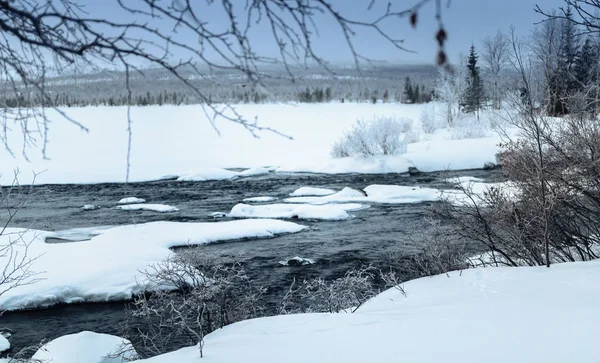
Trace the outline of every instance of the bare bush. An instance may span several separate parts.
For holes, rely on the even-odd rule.
[[[341,157],[356,156],[367,157],[381,155],[392,155],[406,152],[408,143],[412,138],[412,120],[401,118],[377,117],[368,122],[359,120],[353,126],[352,130],[344,135],[344,137],[333,145],[331,153],[333,157]]]
[[[266,289],[254,286],[246,273],[241,260],[234,258],[220,258],[202,253],[196,249],[181,251],[165,261],[152,265],[144,274],[151,283],[147,290],[135,299],[133,305],[127,312],[127,316],[122,328],[124,337],[130,340],[140,356],[146,357],[165,353],[175,343],[190,345],[198,345],[202,357],[204,336],[210,332],[232,323],[261,315],[262,309],[261,298]],[[168,288],[176,290],[163,290]]]
[[[368,266],[348,271],[342,277],[329,281],[319,277],[312,279],[304,280],[298,284],[294,281],[282,300],[279,310],[279,314],[285,314],[303,312],[324,312],[333,313],[354,312],[367,301],[374,296],[376,293],[373,287],[373,281],[376,276],[375,271],[371,266]]]
[[[443,218],[450,220],[457,234],[466,239],[479,243],[486,252],[478,258],[480,264],[519,266],[524,265],[544,265],[549,267],[551,263],[587,260],[598,258],[600,249],[600,148],[597,141],[600,137],[600,121],[590,112],[584,103],[573,102],[571,107],[581,107],[561,120],[543,116],[536,111],[532,97],[530,64],[513,32],[512,45],[514,53],[512,61],[521,78],[521,87],[525,90],[518,98],[511,100],[511,106],[520,111],[506,121],[520,131],[519,138],[513,139],[506,133],[500,157],[505,175],[510,181],[510,185],[496,185],[483,193],[474,191],[468,186],[462,186],[462,193],[467,197],[461,205],[444,204]]]
[[[19,174],[16,170],[11,186],[0,187],[0,214],[5,222],[0,227],[0,296],[11,290],[20,286],[33,284],[41,278],[40,273],[33,270],[33,265],[38,256],[32,256],[29,252],[33,239],[27,229],[10,230],[9,227],[17,213],[23,208],[33,191],[32,186],[20,186],[18,179]],[[0,309],[0,316],[2,312]]]

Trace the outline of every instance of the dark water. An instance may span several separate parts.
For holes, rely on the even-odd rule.
[[[132,184],[52,185],[34,187],[27,203],[12,222],[12,227],[28,227],[57,231],[72,228],[110,226],[163,220],[186,222],[218,222],[208,214],[218,211],[227,212],[244,198],[260,196],[272,196],[283,198],[301,186],[323,187],[338,190],[346,186],[360,188],[373,184],[420,186],[442,189],[452,187],[443,181],[446,177],[461,176],[477,176],[489,181],[501,180],[501,174],[497,171],[474,170],[448,173],[430,173],[415,177],[402,174],[364,175],[277,174],[229,181],[187,182],[164,181]],[[294,277],[298,279],[314,276],[335,278],[352,268],[364,264],[385,267],[391,253],[410,253],[418,250],[420,232],[425,228],[424,221],[431,203],[397,205],[372,204],[370,208],[353,212],[355,218],[345,221],[328,222],[320,221],[293,221],[311,227],[309,231],[267,239],[220,243],[200,247],[216,254],[243,256],[247,258],[246,267],[251,277],[261,285],[269,287],[269,292],[274,298],[288,286]],[[39,310],[7,313],[0,318],[0,327],[8,327],[14,331],[10,340],[14,350],[67,334],[87,330],[112,334],[118,333],[118,326],[124,315],[125,302],[65,305]],[[117,201],[128,196],[143,198],[150,202],[177,206],[181,211],[165,214],[147,211],[122,211],[114,209]],[[316,265],[298,267],[280,267],[278,261],[295,256],[316,259]],[[90,211],[80,210],[84,204],[99,205],[101,209]],[[19,201],[18,192],[14,200]]]

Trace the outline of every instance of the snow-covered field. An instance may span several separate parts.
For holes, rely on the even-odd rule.
[[[580,263],[558,264],[550,268],[538,267],[475,269],[411,281],[404,284],[405,296],[395,289],[389,289],[368,302],[353,314],[298,314],[248,320],[227,326],[207,335],[204,346],[204,358],[200,358],[198,347],[190,347],[138,362],[157,363],[227,362],[270,363],[338,362],[353,363],[375,362],[379,363],[414,362],[424,363],[527,362],[561,363],[566,362],[599,363],[600,348],[596,341],[600,335],[600,289],[597,282],[600,278],[600,261]],[[76,344],[78,339],[69,335],[68,344],[54,344],[55,357],[71,356],[83,350]],[[107,354],[119,338],[115,337],[102,346]],[[81,355],[80,363],[95,362]]]
[[[206,119],[200,106],[153,106],[132,108],[133,131],[131,181],[155,180],[166,177],[197,181],[261,175],[273,170],[336,173],[356,172],[369,173],[406,172],[409,166],[416,166],[422,171],[480,168],[487,162],[494,162],[500,138],[491,131],[477,134],[479,138],[457,139],[456,130],[441,129],[429,134],[423,133],[420,120],[426,105],[382,104],[329,103],[325,104],[283,104],[239,105],[237,110],[249,120],[257,119],[260,125],[274,128],[284,134],[291,136],[293,140],[268,132],[260,132],[257,139],[243,128],[226,120],[217,120],[218,135]],[[13,158],[4,149],[0,150],[0,184],[11,184],[14,169],[19,168],[21,184],[31,183],[33,172],[44,172],[37,176],[36,183],[85,183],[125,181],[127,147],[126,118],[127,110],[123,107],[66,108],[69,116],[89,128],[88,134],[49,110],[52,121],[48,136],[47,155],[50,160],[43,160],[39,148],[27,150],[30,163],[18,152]],[[332,144],[351,128],[357,119],[369,120],[376,116],[393,116],[412,119],[417,142],[409,144],[407,154],[368,159],[360,158],[333,159],[330,154]],[[9,134],[8,142],[14,150],[21,150],[22,135],[16,130]],[[229,171],[223,168],[251,168],[242,172]]]
[[[38,273],[41,280],[33,284],[20,286],[6,292],[0,296],[0,310],[11,310],[36,307],[47,305],[88,301],[101,301],[129,299],[134,294],[142,289],[145,282],[142,272],[151,264],[165,260],[173,253],[169,248],[177,246],[196,245],[222,241],[252,238],[266,238],[285,233],[301,232],[305,227],[294,223],[268,219],[232,221],[217,223],[194,223],[156,222],[89,231],[92,236],[90,240],[81,242],[52,244],[44,242],[47,237],[62,237],[69,234],[30,230],[8,229],[0,238],[0,246],[4,246],[10,241],[15,241],[12,256],[22,256],[26,249],[28,258],[36,258],[31,267],[32,271]],[[0,258],[0,266],[6,266],[9,254]],[[74,234],[82,234],[80,228]]]

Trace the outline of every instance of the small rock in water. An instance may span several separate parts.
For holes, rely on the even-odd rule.
[[[497,168],[497,165],[491,162],[486,162],[483,167],[483,170],[492,170]]]
[[[408,170],[408,174],[412,176],[415,176],[421,174],[421,172],[415,167],[409,167]]]
[[[299,257],[297,256],[287,260],[279,261],[279,264],[283,266],[301,266],[310,265],[315,263],[315,261],[311,259]]]
[[[100,207],[96,205],[90,204],[85,204],[81,209],[85,211],[95,210],[100,209]]]

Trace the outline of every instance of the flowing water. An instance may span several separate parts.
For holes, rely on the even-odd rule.
[[[445,189],[452,187],[443,179],[456,176],[475,176],[490,181],[499,181],[502,177],[499,171],[472,170],[448,173],[430,173],[413,176],[402,174],[364,175],[355,174],[335,175],[309,174],[271,174],[265,176],[223,181],[193,182],[162,181],[130,184],[51,185],[33,187],[26,204],[11,223],[11,227],[26,227],[56,231],[78,228],[113,226],[154,221],[205,222],[216,222],[228,219],[216,219],[209,215],[214,212],[227,212],[236,204],[249,197],[268,196],[283,198],[296,189],[303,186],[321,187],[339,190],[345,187],[363,188],[372,184],[406,185]],[[432,203],[402,204],[371,204],[371,208],[353,212],[354,218],[344,221],[293,221],[312,227],[304,232],[265,239],[217,243],[199,247],[213,253],[247,257],[246,268],[250,276],[260,285],[269,287],[269,292],[274,298],[290,284],[293,278],[315,277],[336,278],[351,268],[366,264],[385,267],[391,253],[411,253],[419,249],[419,237],[424,227],[424,220]],[[6,313],[0,317],[0,327],[8,327],[14,332],[10,340],[14,351],[26,346],[53,339],[59,336],[86,330],[112,334],[117,334],[119,322],[124,318],[124,302],[63,305],[37,310]],[[172,213],[160,213],[148,211],[123,211],[113,208],[119,199],[132,196],[143,198],[150,202],[176,206],[180,211]],[[299,256],[316,260],[316,264],[302,267],[281,267],[278,260]],[[80,209],[85,204],[96,204],[100,209],[88,211]],[[70,239],[85,239],[85,233],[71,233]]]

